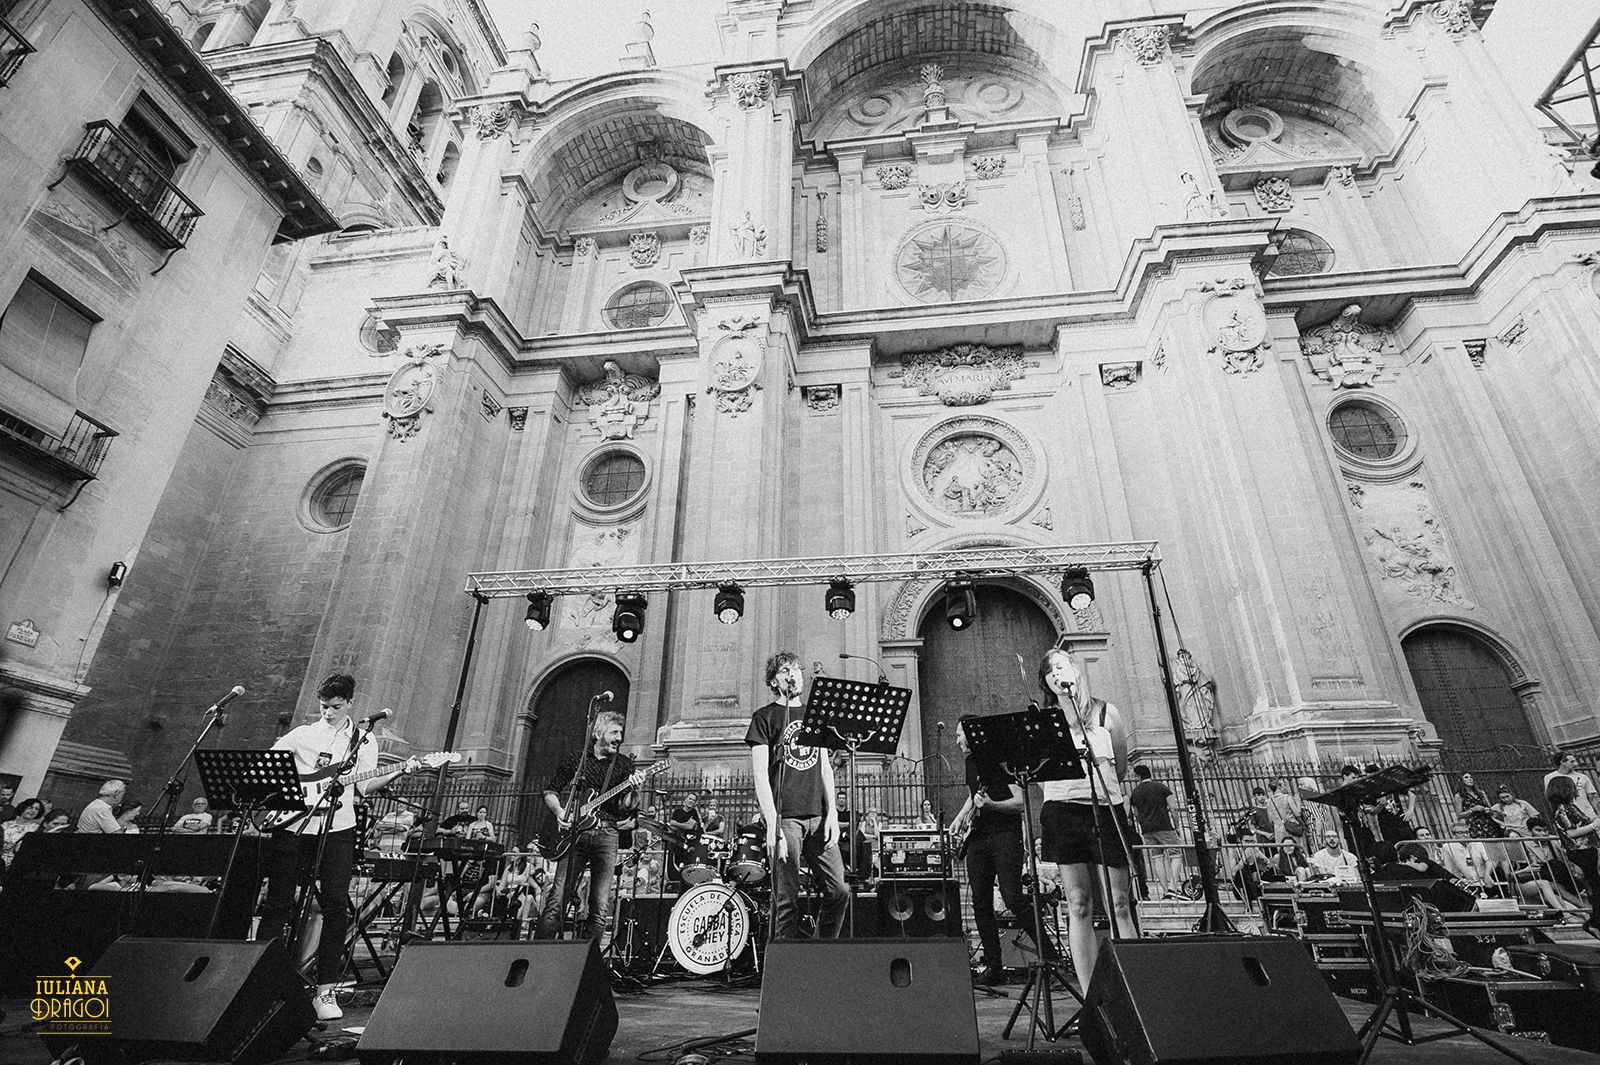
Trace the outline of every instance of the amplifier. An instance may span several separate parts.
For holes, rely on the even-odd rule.
[[[884,879],[938,879],[948,876],[943,834],[939,829],[885,829],[880,830],[877,841],[880,876]]]

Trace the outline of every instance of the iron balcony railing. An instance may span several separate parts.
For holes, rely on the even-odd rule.
[[[101,120],[87,124],[83,140],[67,161],[68,166],[102,191],[123,211],[126,218],[161,247],[174,250],[184,247],[203,211],[180,191],[134,142],[109,121]]]
[[[16,73],[27,56],[37,50],[4,18],[0,16],[0,87],[4,87]]]
[[[60,436],[50,434],[25,421],[0,411],[0,435],[29,446],[34,453],[62,467],[70,480],[88,481],[95,478],[109,450],[111,440],[119,434],[97,420],[78,411]]]

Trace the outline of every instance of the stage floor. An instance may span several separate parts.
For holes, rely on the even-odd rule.
[[[725,989],[711,981],[665,982],[643,991],[618,992],[619,1029],[608,1060],[620,1064],[640,1060],[640,1055],[695,1039],[725,1035],[756,1027],[760,993],[756,987]],[[1372,1061],[1378,1065],[1486,1065],[1510,1061],[1467,1036],[1409,1047],[1381,1039]],[[975,993],[983,1061],[989,1062],[1005,1049],[1022,1049],[1025,1045],[1025,1014],[1010,1041],[1000,1037],[1021,988],[1017,985],[999,988],[1009,996],[1001,999]],[[50,1056],[31,1031],[25,999],[0,1002],[6,1013],[0,1032],[0,1065],[50,1065]],[[282,1061],[306,1061],[315,1041],[354,1038],[342,1030],[364,1025],[377,990],[356,989],[342,1019],[302,1040]],[[1600,1056],[1518,1038],[1496,1035],[1536,1065],[1596,1065]],[[1353,1025],[1358,1027],[1371,1010],[1366,1004],[1340,999]],[[728,1046],[735,1060],[752,1060],[753,1036]],[[1057,991],[1058,1017],[1071,1013],[1072,999]],[[1074,1037],[1055,1044],[1039,1043],[1041,1047],[1083,1049]],[[1443,1030],[1430,1021],[1418,1021],[1418,1032]],[[670,1063],[676,1054],[647,1057]],[[818,1018],[818,1024],[840,1023],[838,1018]]]

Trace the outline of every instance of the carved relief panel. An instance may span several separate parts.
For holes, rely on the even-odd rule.
[[[1042,492],[1045,480],[1042,456],[1018,429],[996,418],[969,415],[944,420],[923,434],[912,449],[903,474],[903,485],[918,511],[935,524],[949,526],[968,521],[990,519],[1015,522],[1030,511]],[[908,517],[908,533],[911,527],[917,523]]]

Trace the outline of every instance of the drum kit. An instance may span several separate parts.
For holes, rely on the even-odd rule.
[[[699,976],[731,971],[749,946],[754,959],[751,936],[765,919],[770,887],[764,828],[760,821],[740,827],[732,843],[718,835],[641,817],[637,826],[654,834],[678,857],[678,871],[683,890],[672,906],[667,921],[664,946],[655,959],[658,971],[668,950],[682,969]]]

